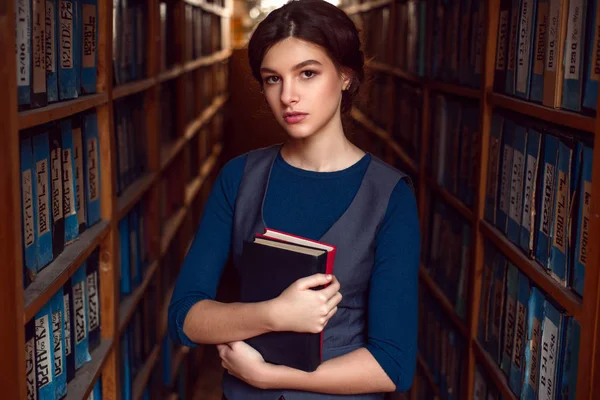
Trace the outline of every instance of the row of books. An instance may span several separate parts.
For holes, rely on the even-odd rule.
[[[478,340],[506,375],[511,389],[518,398],[533,399],[542,396],[549,399],[560,398],[574,399],[577,379],[580,327],[578,322],[555,305],[552,299],[540,289],[521,271],[490,243],[486,241],[485,248],[478,326]]]
[[[155,280],[152,281],[135,310],[131,319],[120,338],[119,358],[119,362],[121,374],[121,399],[126,400],[133,400],[133,385],[136,378],[139,374],[150,356],[157,342],[157,323],[159,316],[156,310],[157,301]],[[148,396],[148,393],[143,396]]]
[[[184,110],[184,122],[186,125],[192,122],[205,110],[212,105],[215,98],[227,92],[228,67],[227,63],[217,63],[212,65],[200,68],[194,71],[187,73],[183,76],[184,81],[183,88],[185,97]]]
[[[97,43],[98,18],[97,11],[97,0],[16,0],[15,6],[16,30],[16,54],[18,101],[19,109],[24,109],[42,107],[51,102],[77,98],[80,94],[96,93]]]
[[[367,78],[360,88],[358,96],[354,100],[355,106],[373,122],[382,129],[386,129],[386,124],[388,120],[389,90],[388,79],[388,75],[382,72],[374,71],[371,77]]]
[[[423,257],[424,268],[454,307],[456,314],[465,321],[467,312],[466,308],[468,273],[471,263],[471,241],[472,233],[470,224],[451,207],[447,205],[438,198],[433,196],[430,208],[428,232],[425,239]]]
[[[147,76],[148,53],[149,19],[149,15],[146,2],[142,0],[113,0],[113,28],[112,35],[113,51],[112,55],[113,65],[113,81],[115,85],[118,85],[137,80],[142,79]]]
[[[118,225],[119,231],[120,257],[120,277],[119,281],[120,293],[123,298],[132,293],[136,287],[142,283],[145,273],[151,262],[150,247],[151,243],[148,226],[149,211],[143,199],[140,203],[136,204],[126,216],[120,220]]]
[[[362,34],[362,41],[365,54],[368,59],[374,58],[375,61],[383,63],[389,63],[388,57],[389,29],[389,23],[391,7],[388,5],[364,12],[351,15],[351,17]]]
[[[533,120],[520,118],[512,114],[493,113],[488,162],[484,217],[528,256],[535,259],[550,275],[562,285],[571,287],[577,294],[583,295],[584,278],[588,247],[588,235],[590,211],[592,160],[593,152],[585,136]]]
[[[101,172],[97,117],[95,111],[86,113],[20,132],[20,153],[24,278],[26,288],[41,270],[60,255],[65,247],[74,242],[85,229],[97,223],[101,217],[100,207],[101,187],[100,170]]]
[[[397,78],[394,80],[395,90],[395,102],[393,116],[393,122],[391,134],[395,141],[402,148],[419,164],[422,132],[422,106],[423,102],[422,89],[411,85],[401,79]]]
[[[71,382],[80,368],[91,359],[90,353],[99,345],[101,338],[100,334],[101,316],[100,309],[99,252],[96,248],[61,289],[36,314],[25,326],[25,355],[27,398],[38,399],[58,399],[67,395],[67,383]]]
[[[210,55],[224,49],[222,25],[222,16],[210,12],[204,11],[201,7],[186,3],[185,6],[185,45],[184,50],[185,54],[184,58],[187,60],[193,60],[201,57]]]
[[[147,116],[144,110],[144,93],[127,96],[124,98],[116,99],[114,105],[114,131],[116,147],[116,168],[117,172],[116,189],[117,196],[122,194],[125,189],[145,173],[147,163],[146,156],[147,141],[146,120]]]
[[[440,94],[435,94],[432,103],[430,140],[431,144],[431,150],[428,154],[428,171],[434,182],[448,191],[469,207],[473,206],[477,179],[477,175],[479,159],[479,111],[477,102],[462,99],[457,97]]]
[[[465,398],[466,389],[462,387],[463,380],[461,373],[466,365],[466,357],[465,338],[456,329],[438,303],[429,294],[428,289],[424,288],[420,291],[419,312],[419,333],[418,348],[423,360],[432,375],[434,383],[439,390],[441,398],[451,400]]]
[[[596,110],[598,86],[598,49],[600,45],[597,39],[600,28],[598,1],[552,0],[501,0],[499,16],[494,79],[494,91],[515,96],[550,107],[566,109],[574,112]]]

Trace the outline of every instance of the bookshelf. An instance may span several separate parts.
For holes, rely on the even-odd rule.
[[[351,114],[358,127],[372,137],[367,143],[378,141],[384,147],[378,155],[391,164],[396,165],[414,178],[423,233],[427,232],[431,196],[435,196],[470,227],[468,272],[465,299],[467,306],[465,321],[457,315],[454,305],[422,264],[419,273],[420,285],[434,301],[448,323],[465,341],[462,355],[465,361],[461,370],[461,398],[474,399],[475,369],[481,370],[503,399],[516,399],[505,374],[478,339],[478,330],[484,263],[484,242],[489,241],[536,286],[566,313],[574,317],[581,325],[577,383],[577,399],[595,398],[593,393],[597,391],[599,357],[597,329],[599,313],[598,296],[600,260],[600,252],[597,246],[590,247],[585,276],[584,293],[582,298],[557,282],[534,260],[530,258],[484,217],[492,113],[496,110],[508,110],[523,116],[567,129],[574,129],[594,138],[600,131],[600,118],[558,109],[550,108],[493,91],[500,0],[492,0],[478,3],[484,8],[483,31],[480,54],[481,58],[481,70],[478,88],[467,84],[449,83],[407,72],[398,66],[398,50],[402,45],[398,40],[407,36],[407,27],[399,26],[397,17],[404,7],[419,7],[414,3],[423,3],[428,15],[420,21],[426,25],[424,41],[426,49],[430,48],[434,39],[431,27],[434,23],[435,4],[429,0],[423,2],[403,1],[358,1],[348,0],[339,5],[357,24],[362,31],[363,38],[372,36],[371,30],[380,32],[381,19],[369,26],[369,11],[378,10],[388,13],[387,31],[378,39],[387,46],[378,55],[367,52],[366,68],[372,74],[384,74],[387,91],[377,92],[379,107],[385,107],[384,122],[379,124],[364,111],[365,105],[356,104]],[[472,204],[468,205],[456,195],[439,184],[428,169],[427,156],[432,150],[432,107],[437,93],[477,103],[479,139],[475,150],[478,154],[475,170],[474,194]],[[421,97],[417,106],[421,111],[419,146],[416,151],[405,148],[394,135],[394,127],[397,87],[394,83],[399,80],[419,92]],[[419,353],[417,370],[424,379],[415,379],[411,392],[411,399],[421,398],[419,385],[428,385],[426,393],[443,399],[434,371],[430,371],[425,357]],[[589,235],[591,242],[600,236],[600,201],[596,198],[600,182],[593,183]],[[600,173],[600,149],[596,142],[593,152],[593,175],[597,178]],[[424,54],[424,65],[428,68],[434,57],[428,49]],[[382,148],[373,145],[376,151]]]
[[[99,248],[100,343],[90,352],[91,360],[79,367],[67,387],[68,399],[86,399],[100,378],[104,398],[117,399],[123,397],[120,339],[148,297],[153,294],[149,307],[156,316],[156,324],[149,327],[156,339],[146,357],[138,361],[137,373],[130,383],[131,398],[139,400],[150,384],[154,395],[171,393],[177,389],[168,385],[156,386],[155,371],[160,367],[166,330],[167,310],[174,285],[164,279],[173,280],[190,245],[210,188],[223,161],[223,133],[229,96],[227,70],[231,53],[229,41],[229,27],[233,1],[189,0],[146,0],[140,4],[146,19],[141,25],[145,35],[144,63],[139,78],[118,84],[113,61],[113,1],[99,0],[97,4],[97,30],[96,93],[81,95],[77,98],[48,104],[44,107],[18,111],[15,53],[16,43],[15,1],[3,2],[0,6],[0,52],[7,56],[0,64],[0,84],[5,91],[0,101],[1,110],[0,128],[3,144],[0,148],[0,195],[1,199],[0,256],[5,267],[0,292],[0,306],[4,327],[0,332],[1,382],[6,399],[26,399],[25,327],[73,275],[95,250]],[[100,166],[100,221],[90,226],[37,274],[36,278],[24,289],[23,280],[23,262],[20,145],[24,130],[63,120],[91,110],[95,111],[97,118]],[[143,129],[139,138],[145,147],[144,159],[145,169],[117,194],[117,183],[120,178],[118,160],[119,147],[115,117],[121,110],[116,102],[131,96],[141,99]],[[119,222],[143,201],[145,207],[149,260],[140,281],[127,296],[120,293],[120,239]],[[162,85],[172,84],[174,101],[181,106],[175,110],[170,140],[166,142],[161,139]],[[186,18],[187,8],[211,20],[211,34],[194,48],[185,30],[199,27]],[[180,370],[193,351],[181,346],[173,352],[170,384],[176,383]],[[177,207],[163,222],[161,216],[161,197],[181,199]],[[169,9],[169,36],[161,36],[161,7]],[[185,91],[187,80],[194,82],[195,100],[188,110],[182,110],[189,99]],[[177,177],[175,186],[162,186],[172,175]],[[163,69],[164,49],[169,51],[169,65]],[[195,382],[186,382],[186,387],[193,388]],[[174,259],[180,260],[178,264],[169,263]]]

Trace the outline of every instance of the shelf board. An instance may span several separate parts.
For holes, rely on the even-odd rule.
[[[201,168],[199,176],[186,186],[185,197],[185,206],[189,207],[198,194],[206,179],[210,174],[222,150],[222,145],[219,143],[214,146],[214,147],[210,157],[206,160]]]
[[[149,89],[156,84],[157,81],[156,78],[149,78],[147,79],[143,79],[138,81],[128,82],[113,88],[113,100],[119,99],[122,97],[130,96],[130,95],[142,92]]]
[[[102,368],[112,348],[113,343],[112,339],[103,339],[95,350],[91,352],[91,361],[83,365],[76,373],[76,375],[67,387],[67,399],[87,399],[101,373]]]
[[[446,203],[452,207],[462,215],[466,219],[470,222],[472,222],[474,218],[474,215],[471,209],[465,205],[462,201],[446,189],[442,187],[429,177],[427,177],[427,183],[431,189],[443,199],[445,203]]]
[[[206,66],[225,61],[230,57],[232,53],[230,49],[225,49],[208,56],[201,57],[195,60],[187,62],[184,68],[187,73],[201,67]]]
[[[497,364],[487,352],[482,347],[478,340],[473,340],[472,344],[475,350],[476,359],[478,359],[480,365],[484,366],[486,374],[491,377],[495,385],[505,400],[517,400],[510,387],[507,379],[503,372]]]
[[[425,81],[426,86],[430,88],[433,91],[441,92],[447,94],[454,95],[477,100],[481,99],[481,90],[458,84],[448,83],[439,81],[431,80]]]
[[[420,368],[422,372],[429,384],[429,385],[434,392],[434,394],[438,399],[442,398],[440,391],[434,379],[433,375],[430,370],[422,356],[417,352],[417,364]]]
[[[172,367],[170,381],[170,385],[173,384],[177,376],[178,370],[188,353],[189,355],[190,348],[186,346],[179,346],[172,361]]]
[[[146,291],[149,284],[152,280],[160,264],[158,261],[153,261],[148,268],[140,285],[129,295],[120,302],[119,309],[119,331],[122,335],[134,312]]]
[[[595,118],[568,111],[550,108],[534,103],[522,100],[512,97],[496,93],[488,92],[488,100],[492,105],[514,111],[518,113],[556,124],[562,125],[566,127],[583,131],[594,134],[595,128]]]
[[[51,104],[45,107],[19,112],[19,130],[21,130],[35,126],[62,119],[99,106],[108,102],[108,96],[106,93],[96,93],[98,94],[85,95],[75,99]]]
[[[387,5],[392,3],[392,0],[378,0],[374,1],[370,1],[366,3],[345,7],[344,6],[343,11],[350,15],[351,14],[359,13],[369,11],[373,9]]]
[[[454,307],[448,299],[445,294],[425,269],[422,264],[419,270],[419,276],[428,288],[430,292],[437,300],[440,303],[446,314],[463,336],[465,338],[469,338],[469,331],[464,321],[457,315]]]
[[[182,150],[187,142],[186,137],[180,137],[173,140],[169,143],[161,145],[160,156],[160,160],[161,172],[168,168],[169,165],[174,158],[179,155]]]
[[[61,254],[51,263],[42,270],[35,279],[24,291],[24,324],[31,320],[34,316],[67,281],[100,243],[109,231],[110,227],[109,221],[102,220],[91,227],[86,229],[77,240],[66,246]]]
[[[361,111],[354,107],[351,109],[351,116],[368,130],[378,136],[388,144],[396,154],[408,167],[410,172],[414,175],[418,175],[418,168],[415,162],[391,137],[386,131],[380,128],[366,117]]]
[[[536,261],[528,258],[524,253],[499,231],[486,221],[480,221],[480,229],[483,235],[489,239],[503,254],[547,294],[557,301],[568,313],[574,316],[578,319],[582,308],[582,300],[568,288],[562,286],[548,274],[542,266]]]
[[[185,217],[187,210],[185,207],[181,207],[178,211],[173,214],[163,225],[164,230],[163,231],[161,239],[161,256],[167,252],[169,246]]]
[[[132,396],[133,400],[138,400],[142,398],[144,391],[149,380],[153,369],[159,357],[161,348],[161,341],[159,341],[154,347],[152,351],[144,363],[142,367],[139,371],[133,383]]]
[[[158,82],[161,83],[174,79],[180,76],[184,71],[184,70],[183,66],[179,65],[174,65],[176,66],[171,67],[171,69],[160,73],[158,77]]]
[[[186,127],[184,132],[184,136],[188,141],[192,139],[199,130],[209,121],[210,121],[223,105],[227,102],[228,98],[228,94],[224,94],[215,98],[210,106],[205,109],[200,115],[200,116],[193,121]]]
[[[138,203],[148,190],[154,183],[158,175],[153,172],[146,172],[127,187],[117,199],[117,209],[118,211],[117,220],[124,218],[134,205]]]

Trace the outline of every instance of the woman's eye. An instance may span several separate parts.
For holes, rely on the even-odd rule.
[[[310,79],[316,75],[316,72],[311,70],[307,70],[302,72],[304,78]]]
[[[270,84],[277,83],[279,78],[275,76],[269,76],[264,79],[265,83]]]

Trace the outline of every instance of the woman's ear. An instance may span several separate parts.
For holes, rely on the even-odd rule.
[[[345,91],[349,89],[351,85],[351,75],[349,74],[343,73],[341,74],[342,82],[342,90]]]

